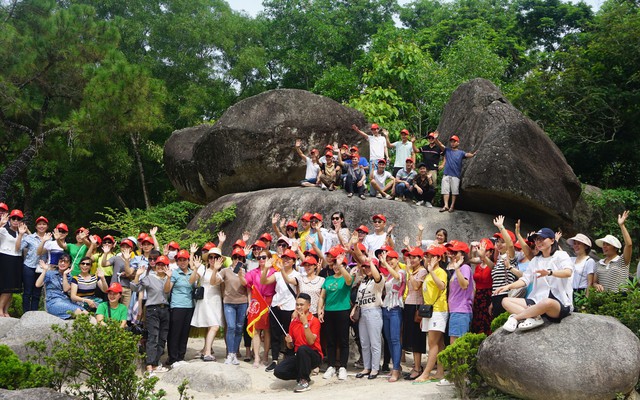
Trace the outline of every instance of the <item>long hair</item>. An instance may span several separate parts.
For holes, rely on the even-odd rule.
[[[342,220],[341,224],[341,228],[347,228],[346,222],[345,219],[343,212],[339,211],[332,213],[331,217],[332,217],[337,214]],[[333,225],[330,226],[333,227]]]

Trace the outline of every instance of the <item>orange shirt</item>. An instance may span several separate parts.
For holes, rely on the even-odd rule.
[[[310,313],[307,316],[309,327],[311,331],[316,337],[315,342],[310,346],[307,341],[304,327],[298,317],[290,322],[289,333],[293,340],[294,349],[297,353],[298,347],[305,345],[310,347],[323,357],[320,341],[320,321]]]

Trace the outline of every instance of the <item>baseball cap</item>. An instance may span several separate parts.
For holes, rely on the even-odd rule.
[[[114,237],[110,235],[107,235],[103,237],[103,242],[108,241],[106,240],[110,240],[113,243],[115,243],[115,241]]]
[[[433,256],[441,256],[445,254],[446,250],[445,246],[441,245],[430,246],[426,251],[426,253]]]
[[[264,249],[266,248],[266,244],[262,241],[261,240],[257,240],[252,246],[253,247],[251,248],[256,247],[260,249]]]
[[[67,225],[63,223],[60,223],[56,225],[56,229],[59,231],[61,231],[68,232],[69,230]]]
[[[357,146],[351,146],[350,151],[352,152],[356,152],[356,154],[359,150]]]
[[[378,165],[386,165],[386,161],[385,159],[382,159],[378,160]]]
[[[124,244],[129,246],[129,247],[133,248],[134,246],[133,242],[130,239],[126,238],[122,240],[121,239],[120,246],[122,246]]]
[[[300,218],[300,220],[309,222],[313,216],[313,214],[308,212],[305,212]]]
[[[190,255],[188,251],[184,249],[178,252],[176,256],[176,259],[183,258],[189,259],[190,257]]]
[[[246,247],[246,242],[243,242],[245,241],[239,239],[234,243],[232,247],[235,248],[235,247],[239,247],[243,248]]]
[[[432,132],[428,134],[427,137],[428,138],[435,138],[435,134]]]
[[[372,217],[372,221],[373,220],[379,219],[385,222],[387,221],[386,217],[382,214],[376,214]]]
[[[461,241],[455,240],[453,240],[446,244],[445,243],[445,247],[449,250],[455,252],[461,251],[465,253],[469,253],[469,247],[467,243]]]
[[[123,289],[120,283],[114,282],[113,284],[112,282],[106,291],[107,293],[111,292],[116,293],[122,293]]]
[[[555,235],[554,231],[549,228],[542,228],[530,236],[534,241],[537,237],[555,239]],[[597,240],[596,243],[597,245]]]
[[[286,227],[292,227],[296,229],[298,228],[298,225],[296,221],[290,220],[292,221],[289,221],[286,225]]]
[[[0,203],[0,209],[2,209],[6,212],[10,211],[9,210],[8,205],[4,203]]]
[[[152,244],[154,243],[152,238],[150,236],[146,235],[141,238],[139,237],[140,244],[148,243]]]
[[[10,218],[15,217],[19,217],[17,218],[23,219],[24,217],[23,213],[21,210],[15,209],[11,211],[9,215]]]
[[[379,128],[378,124],[373,123],[371,126],[371,129],[379,129]]]
[[[161,264],[165,265],[169,265],[170,263],[170,262],[167,256],[161,255],[163,256],[159,256],[156,260],[156,265]]]
[[[508,230],[507,231],[507,232],[512,242],[515,243],[516,241],[516,237],[514,233],[512,231]],[[500,232],[498,232],[493,235],[494,238],[499,238],[504,239],[502,233]]]
[[[102,244],[102,239],[99,235],[95,234],[96,235],[92,235],[92,236],[96,242],[98,246]]]
[[[168,246],[169,248],[180,249],[180,245],[176,242],[174,241],[170,241],[172,242],[169,242]]]
[[[401,130],[400,134],[401,133],[402,136],[404,134],[409,135],[409,131],[406,129],[402,129],[404,130]]]
[[[243,249],[241,248],[235,248],[232,252],[232,256],[246,257],[246,255]]]
[[[48,224],[49,222],[47,218],[43,216],[39,216],[36,220],[36,224],[42,221],[47,223]]]
[[[422,257],[424,256],[424,252],[418,247],[414,247],[410,252],[409,250],[408,255],[413,256]]]
[[[413,158],[409,157],[407,158],[406,158],[405,162],[409,162],[413,163],[414,162]]]
[[[363,225],[359,226],[356,230],[357,231],[361,231],[367,234],[369,233],[369,231],[367,227]]]
[[[453,135],[450,137],[450,141],[453,141],[451,140],[459,142],[460,141],[458,136],[457,135]]]
[[[492,241],[488,238],[484,238],[480,240],[480,242],[485,244],[485,249],[488,250],[493,250],[495,247]]]
[[[386,259],[393,258],[399,258],[399,257],[398,253],[394,250],[392,250],[388,252],[386,256],[388,258]]]
[[[204,244],[202,249],[208,251],[217,246],[212,242],[208,242]]]
[[[296,253],[289,249],[287,249],[283,252],[282,257],[287,257],[295,260],[297,257]]]
[[[318,219],[316,220],[322,221],[323,219],[322,215],[318,213],[314,213],[312,217],[313,218]]]
[[[266,241],[271,242],[273,239],[272,235],[268,233],[263,233],[259,238],[259,240],[263,240]],[[265,246],[266,248],[266,243]]]
[[[357,247],[361,252],[366,253],[367,250],[363,243],[358,242],[357,245]]]
[[[339,246],[334,246],[328,251],[324,254],[328,254],[334,257],[335,258],[337,257],[345,251]]]
[[[303,260],[302,265],[306,264],[313,265],[317,265],[317,261],[314,257],[310,256],[308,256]]]
[[[327,151],[325,154],[326,157],[332,158],[333,156],[333,152],[331,151]]]

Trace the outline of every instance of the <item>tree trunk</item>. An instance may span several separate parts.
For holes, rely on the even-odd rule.
[[[147,188],[145,181],[145,177],[144,170],[139,150],[139,134],[135,134],[131,133],[130,137],[133,147],[138,167],[139,173],[145,204],[147,210],[151,208],[151,204],[148,193]]]

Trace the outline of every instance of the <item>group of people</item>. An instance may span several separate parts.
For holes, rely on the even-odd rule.
[[[578,234],[566,241],[575,257],[559,247],[559,235],[546,227],[523,237],[518,222],[513,232],[505,228],[503,215],[494,218],[495,232],[471,242],[448,238],[447,230],[438,228],[433,239],[423,241],[424,226],[418,225],[416,239],[404,238],[401,245],[392,234],[385,215],[373,214],[370,229],[365,222],[351,230],[342,212],[332,213],[327,224],[321,214],[308,212],[295,221],[273,215],[271,232],[246,232],[231,245],[229,256],[221,252],[227,236],[220,232],[217,244],[191,245],[188,250],[173,241],[161,247],[156,237],[157,229],[120,240],[117,250],[113,236],[90,235],[86,228],[77,228],[74,243],[67,242],[68,227],[60,222],[50,234],[48,219],[42,216],[36,219],[35,233],[30,233],[21,210],[11,210],[0,202],[0,312],[7,317],[11,294],[23,291],[23,310],[37,310],[41,287],[45,288],[46,311],[63,319],[82,313],[94,314],[97,323],[116,319],[123,327],[143,321],[147,332],[146,369],[150,375],[168,370],[159,361],[167,346],[167,365],[174,368],[184,364],[190,327],[206,328],[205,344],[196,357],[205,362],[217,361],[211,348],[217,331],[225,326],[226,364],[239,365],[240,347],[244,339],[245,359],[283,379],[296,379],[296,392],[308,391],[310,378],[326,362],[323,379],[347,379],[350,329],[354,330],[359,351],[357,379],[376,379],[380,373],[390,372],[388,381],[409,380],[447,384],[442,366],[436,360],[440,351],[467,332],[490,333],[491,320],[506,310],[511,314],[503,328],[508,331],[533,329],[543,324],[542,317],[558,323],[572,311],[575,292],[617,291],[629,276],[632,242],[625,225],[628,211],[617,217],[624,244],[611,234],[595,241],[605,257],[599,261],[590,257],[592,244],[588,235]],[[411,369],[402,373],[404,352],[412,354]],[[254,304],[270,307],[255,318]]]
[[[460,191],[460,181],[463,159],[475,156],[476,152],[466,152],[459,149],[460,138],[456,135],[450,136],[448,148],[440,141],[438,130],[427,135],[428,143],[418,148],[415,143],[416,139],[404,128],[400,133],[401,140],[390,143],[389,132],[375,123],[370,126],[370,135],[353,124],[352,129],[369,143],[369,160],[360,155],[358,147],[335,143],[326,145],[322,156],[316,148],[310,150],[308,156],[301,150],[302,140],[296,140],[295,148],[297,153],[306,164],[305,178],[300,182],[302,186],[315,186],[332,191],[342,186],[350,197],[357,195],[364,200],[368,181],[370,197],[374,197],[402,201],[413,199],[416,205],[431,207],[435,196],[439,169],[443,171],[441,190],[443,197],[443,206],[441,212],[455,212],[455,203]],[[395,160],[392,168],[387,168],[390,161],[389,149],[395,149]],[[418,155],[422,158],[422,162],[415,164]]]

